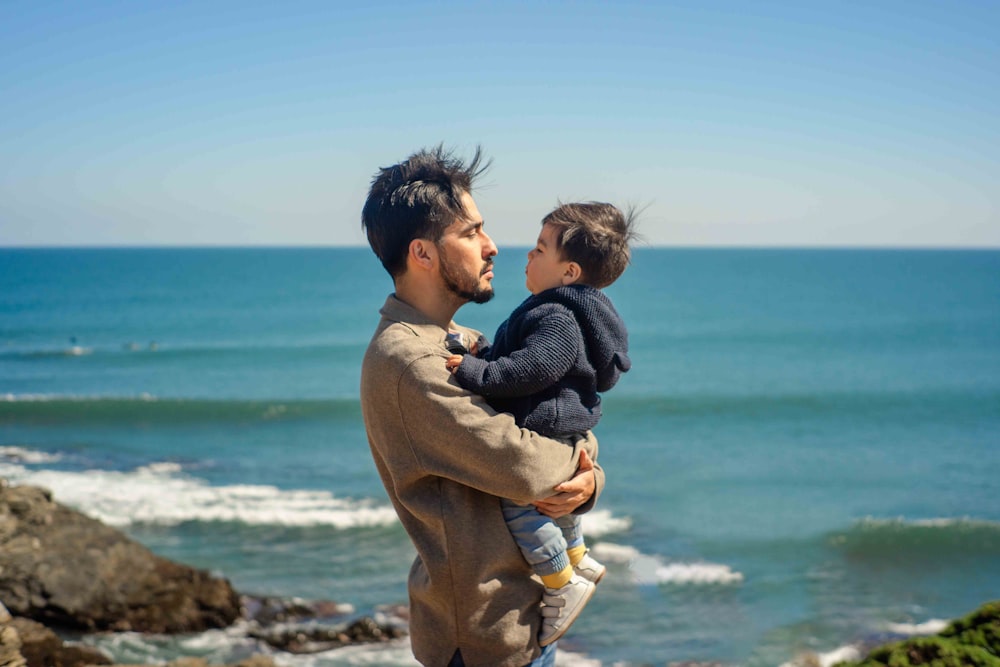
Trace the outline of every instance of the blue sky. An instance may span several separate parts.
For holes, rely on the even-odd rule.
[[[24,2],[0,2],[0,245],[363,245],[358,215],[374,170],[440,141],[468,156],[478,143],[495,162],[475,195],[493,238],[502,246],[532,243],[542,216],[560,201],[594,199],[643,206],[642,233],[652,245],[1000,247],[1000,2],[224,2]]]

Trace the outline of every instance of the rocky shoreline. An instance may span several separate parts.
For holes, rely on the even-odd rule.
[[[0,478],[0,667],[72,667],[113,664],[111,657],[94,647],[64,639],[68,636],[99,633],[131,632],[170,635],[234,627],[261,646],[261,652],[234,663],[230,667],[275,667],[273,655],[314,653],[356,644],[387,642],[407,635],[408,610],[404,607],[389,608],[375,617],[354,615],[352,607],[331,601],[292,600],[238,593],[226,579],[160,557],[124,534],[55,501],[48,490],[30,486],[9,486]],[[939,634],[866,649],[867,658],[841,664],[845,667],[872,667],[920,665],[1000,667],[1000,601],[995,601],[956,621]],[[169,667],[208,667],[205,658],[182,658],[169,663]],[[821,664],[806,659],[792,664]]]
[[[284,600],[238,593],[226,579],[160,557],[121,532],[55,501],[47,489],[29,486],[9,486],[0,479],[0,667],[69,667],[112,664],[111,658],[98,649],[62,639],[69,633],[135,632],[157,634],[178,634],[241,626],[249,636],[280,652],[311,653],[354,644],[389,641],[406,635],[406,609],[393,609],[385,618],[353,617],[350,607],[329,601]],[[238,663],[239,667],[265,667],[274,663],[268,655],[258,655]],[[179,659],[177,667],[199,667],[205,660]]]

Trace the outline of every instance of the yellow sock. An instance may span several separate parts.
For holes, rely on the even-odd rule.
[[[577,565],[582,559],[587,552],[587,548],[584,544],[579,546],[567,549],[567,553],[572,567]]]
[[[572,566],[568,566],[561,571],[550,575],[543,575],[540,577],[544,585],[549,588],[560,588],[569,582],[573,574]]]

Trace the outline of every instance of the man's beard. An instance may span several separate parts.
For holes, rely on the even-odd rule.
[[[446,287],[449,291],[466,302],[470,301],[479,304],[485,303],[492,299],[494,295],[493,286],[489,284],[485,287],[480,287],[480,278],[494,267],[492,261],[485,263],[483,268],[477,276],[472,276],[466,272],[452,271],[450,263],[446,255],[441,252],[440,273]]]

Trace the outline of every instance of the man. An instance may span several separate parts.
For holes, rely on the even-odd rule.
[[[480,334],[451,321],[458,308],[469,301],[484,303],[492,297],[493,259],[498,250],[485,231],[483,219],[471,195],[473,180],[485,170],[479,149],[468,166],[440,148],[418,152],[400,164],[380,170],[374,179],[361,217],[370,245],[392,278],[395,290],[381,310],[381,319],[364,358],[361,382],[361,405],[374,461],[390,498],[418,553],[409,574],[411,642],[416,659],[428,666],[513,667],[554,665],[555,643],[542,650],[538,645],[543,587],[523,559],[504,522],[500,497],[534,504],[551,517],[589,510],[604,485],[603,471],[593,463],[598,445],[591,434],[571,440],[552,440],[516,426],[511,415],[493,411],[481,397],[459,387],[446,367],[446,335],[456,331],[475,341]],[[560,614],[558,607],[548,607],[545,615]]]

